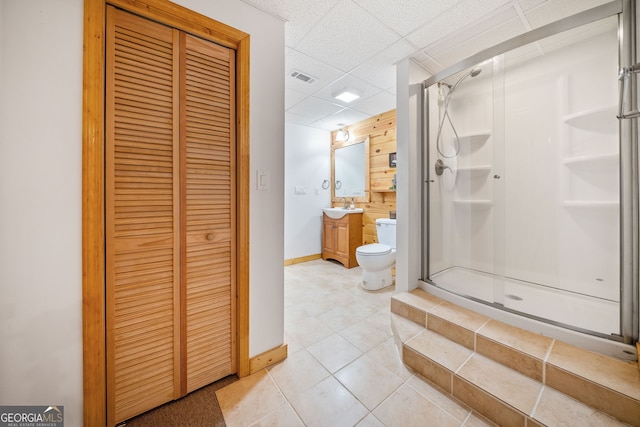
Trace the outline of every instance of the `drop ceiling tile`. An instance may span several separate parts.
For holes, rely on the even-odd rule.
[[[300,42],[295,48],[300,51],[316,58],[343,71],[348,72],[363,62],[391,45],[400,38],[366,11],[349,0],[341,0]]]
[[[520,6],[521,10],[526,11],[533,8],[538,6],[548,1],[549,0],[518,0],[518,5]]]
[[[550,0],[545,3],[526,12],[525,16],[533,29],[575,14],[609,2],[609,0]]]
[[[618,23],[617,16],[614,16],[575,28],[538,41],[545,53],[547,53],[578,43],[605,33],[616,34],[618,30]]]
[[[330,84],[343,75],[342,72],[309,56],[290,48],[285,48],[285,85],[289,88],[309,94],[313,94],[324,87]],[[310,84],[295,78],[291,77],[291,73],[295,70],[313,77],[317,80]]]
[[[311,97],[307,97],[302,101],[286,111],[302,116],[306,116],[312,118],[323,117],[337,112],[344,108],[343,106],[328,102],[319,98]]]
[[[308,126],[316,120],[316,119],[308,116],[304,116],[289,112],[285,112],[285,123],[291,123]]]
[[[465,0],[452,7],[432,21],[423,26],[411,33],[406,37],[410,42],[417,46],[425,47],[438,40],[464,28],[468,25],[474,22],[509,2],[509,0]]]
[[[285,20],[285,45],[295,47],[300,40],[308,33],[311,28],[315,27],[318,23],[340,0],[325,0],[319,1],[297,0],[241,0],[261,10]]]
[[[382,91],[377,94],[359,103],[358,105],[353,107],[353,109],[371,116],[380,114],[392,110],[396,108],[396,96],[393,95],[385,91]]]
[[[481,51],[525,32],[527,31],[522,22],[518,17],[507,22],[497,26],[474,37],[434,57],[437,62],[441,64],[446,68],[459,62]]]
[[[302,92],[297,91],[286,86],[285,91],[285,110],[289,109],[304,100],[308,95]]]
[[[336,113],[328,116],[327,116],[312,123],[312,126],[331,131],[337,130],[341,127],[350,125],[366,119],[370,117],[369,115],[347,108],[346,108]]]
[[[452,5],[461,0],[397,0],[393,1],[392,6],[388,0],[353,0],[359,5],[388,26],[397,33],[404,36],[428,22],[436,18],[444,12],[452,7]]]
[[[469,25],[463,30],[455,32],[429,45],[422,50],[432,57],[440,54],[445,51],[463,44],[482,33],[489,31],[505,22],[510,21],[519,17],[518,13],[514,7],[509,6],[498,10],[497,12],[493,12]]]
[[[389,48],[378,54],[353,70],[350,74],[359,78],[379,88],[385,89],[396,85],[396,73],[395,64],[399,61],[418,51],[417,47],[404,40],[400,40],[394,44]]]
[[[432,75],[437,73],[443,70],[445,67],[441,64],[430,57],[426,57],[423,61],[419,62],[420,66],[425,69],[428,73]]]

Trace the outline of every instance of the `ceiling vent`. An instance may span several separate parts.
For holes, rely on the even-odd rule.
[[[291,74],[291,76],[304,82],[309,84],[313,83],[317,80],[315,77],[309,76],[309,75],[296,70],[294,70]]]

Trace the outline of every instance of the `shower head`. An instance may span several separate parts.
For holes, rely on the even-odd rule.
[[[482,69],[480,68],[473,68],[472,70],[464,75],[451,87],[450,88],[451,92],[453,92],[462,81],[466,78],[470,76],[473,78],[477,76],[481,73]]]

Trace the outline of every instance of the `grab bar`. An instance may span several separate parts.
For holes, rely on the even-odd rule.
[[[618,77],[619,85],[619,112],[617,116],[618,119],[630,119],[640,117],[640,111],[637,109],[627,112],[623,112],[624,100],[624,95],[626,91],[626,81],[633,75],[631,74],[640,73],[640,63],[627,67],[621,67]]]

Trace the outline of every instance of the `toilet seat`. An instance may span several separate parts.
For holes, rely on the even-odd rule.
[[[361,255],[366,256],[377,256],[390,254],[392,252],[392,248],[388,245],[377,243],[365,245],[357,248],[356,252]]]

